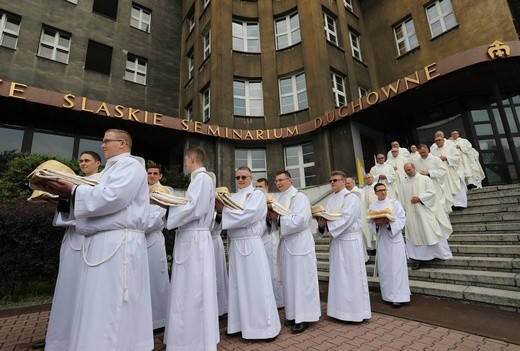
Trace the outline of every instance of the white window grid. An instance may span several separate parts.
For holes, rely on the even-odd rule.
[[[305,76],[305,73],[300,73],[300,74],[292,76],[279,79],[279,88],[280,98],[281,114],[288,113],[304,109],[308,107],[308,101]]]
[[[292,146],[284,148],[284,153],[285,169],[290,172],[293,184],[297,188],[302,188],[313,185],[316,185],[316,174],[313,149],[312,143],[307,143],[307,144]]]
[[[70,48],[71,41],[70,34],[63,33],[58,30],[46,27],[43,27],[42,30],[39,45],[38,56],[50,59],[56,61],[64,63],[68,63]]]
[[[209,121],[210,117],[210,89],[209,87],[203,91],[201,95],[202,101],[202,110],[203,112],[202,117],[203,122],[205,122]]]
[[[20,23],[20,19],[16,18],[5,13],[0,13],[0,46],[9,47],[7,48],[16,49],[17,45],[17,41],[19,36]]]
[[[413,20],[412,18],[408,18],[394,27],[394,32],[397,48],[399,55],[401,55],[417,47],[418,47],[418,41],[415,29]]]
[[[136,4],[132,4],[131,17],[130,25],[133,27],[143,31],[150,34],[151,22],[151,11],[140,6]]]
[[[331,72],[332,90],[334,98],[334,103],[336,107],[338,107],[346,105],[347,101],[346,91],[345,78],[342,76],[334,72]]]
[[[275,20],[275,29],[276,49],[279,50],[296,44],[301,41],[300,27],[299,22],[299,18],[298,13],[293,13],[283,17]]]
[[[264,116],[263,101],[263,90],[261,81],[254,81],[234,80],[233,85],[234,111],[234,115],[245,116]]]
[[[144,85],[146,85],[147,64],[147,60],[143,58],[137,57],[133,55],[128,55],[126,64],[125,75],[125,80]]]
[[[260,45],[259,22],[246,22],[234,20],[232,24],[233,50],[247,52],[253,52],[257,53],[260,52]]]
[[[209,5],[211,0],[203,0],[203,9],[204,9]]]
[[[359,97],[367,96],[369,94],[370,90],[361,86],[358,86],[358,91]]]
[[[349,32],[351,47],[352,56],[357,59],[361,61],[362,61],[362,58],[360,44],[360,35],[352,31]]]
[[[210,56],[211,52],[211,30],[207,30],[203,35],[203,58],[204,60],[208,58]]]
[[[338,38],[337,34],[336,21],[332,16],[325,12],[323,13],[324,19],[324,27],[326,39],[330,42],[336,45],[338,45]]]
[[[188,29],[190,33],[192,32],[195,26],[195,21],[194,14],[191,14],[188,18],[188,27],[189,27]]]
[[[65,0],[68,2],[75,4],[77,4],[77,0]]]
[[[188,76],[188,80],[192,79],[194,74],[194,54],[192,50],[189,54],[188,52],[187,60]]]
[[[235,149],[235,169],[245,166],[251,169],[253,180],[257,180],[260,178],[267,178],[267,172],[266,153],[265,149]]]
[[[344,6],[351,11],[353,11],[353,7],[352,0],[343,0]]]
[[[185,109],[185,119],[189,120],[187,121],[192,121],[193,119],[193,106],[191,102]]]
[[[426,12],[432,37],[432,38],[437,36],[450,29],[456,26],[457,24],[454,12],[453,11],[452,5],[450,0],[438,0],[426,7]]]

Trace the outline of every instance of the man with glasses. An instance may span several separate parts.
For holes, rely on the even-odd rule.
[[[279,250],[279,256],[281,260],[281,268],[285,306],[286,326],[292,326],[292,333],[301,333],[308,327],[309,323],[318,321],[321,314],[316,257],[315,250],[315,243],[310,228],[312,218],[310,204],[306,195],[295,188],[292,184],[292,179],[289,171],[278,171],[276,175],[275,182],[280,193],[277,198],[278,203],[291,211],[289,215],[282,215],[270,210],[268,215],[273,227],[280,233],[281,239]]]
[[[388,196],[391,198],[396,198],[398,193],[397,185],[398,177],[392,165],[386,163],[385,161],[386,159],[384,154],[377,154],[376,159],[377,163],[371,168],[370,172],[374,177],[376,182],[384,183],[388,190]]]
[[[265,248],[270,269],[272,285],[277,307],[278,308],[284,307],[283,291],[282,286],[282,280],[280,274],[278,255],[279,240],[279,235],[275,229],[271,224],[270,220],[267,220],[267,226],[262,236],[262,240]],[[267,197],[269,189],[269,184],[267,178],[259,178],[256,182],[256,188],[265,191]]]
[[[164,338],[167,349],[186,350],[216,350],[220,337],[218,321],[218,309],[215,262],[213,242],[210,232],[214,216],[215,190],[215,175],[207,171],[204,165],[206,156],[202,148],[196,146],[188,149],[185,154],[184,161],[185,170],[190,174],[190,182],[185,196],[187,204],[179,206],[169,206],[166,229],[177,228],[173,256],[168,317]]]
[[[458,131],[454,130],[451,134],[451,138],[453,141],[457,150],[461,157],[461,161],[464,171],[465,183],[468,189],[478,188],[482,188],[482,181],[485,177],[485,174],[480,164],[478,151],[473,148],[471,143],[468,140],[461,137]]]
[[[217,201],[214,207],[221,216],[217,215],[217,221],[221,220],[222,228],[227,230],[229,241],[229,297],[227,335],[240,335],[245,339],[267,339],[274,340],[280,332],[281,327],[273,291],[269,266],[261,237],[266,229],[267,206],[264,192],[253,188],[251,170],[247,167],[239,167],[235,174],[235,178],[238,191],[232,195],[232,200],[244,209],[232,209]]]
[[[99,184],[95,186],[78,185],[62,180],[48,182],[46,191],[68,199],[69,219],[75,219],[77,233],[85,235],[82,248],[83,261],[78,273],[78,285],[68,350],[125,350],[144,351],[153,349],[152,317],[146,239],[144,233],[149,212],[149,196],[146,172],[143,159],[131,155],[132,140],[127,131],[116,129],[110,129],[105,132],[101,147],[107,160],[106,167],[100,175]]]
[[[330,184],[334,193],[326,205],[326,212],[331,213],[341,213],[341,218],[334,220],[327,220],[322,217],[317,217],[319,234],[323,236],[327,230],[332,237],[329,252],[329,280],[327,310],[327,315],[340,320],[352,322],[360,322],[371,318],[370,298],[362,243],[361,238],[358,234],[361,222],[361,200],[345,188],[345,180],[346,176],[344,172],[335,170],[330,175]]]
[[[399,201],[395,199],[388,199],[386,187],[383,183],[377,183],[374,188],[378,199],[369,206],[368,214],[372,215],[376,213],[380,215],[368,222],[369,229],[376,237],[376,247],[377,251],[376,260],[376,265],[379,277],[379,283],[383,301],[389,302],[395,307],[400,307],[402,303],[410,302],[410,293],[406,252],[402,232],[404,228],[406,219],[405,213],[403,208]]]

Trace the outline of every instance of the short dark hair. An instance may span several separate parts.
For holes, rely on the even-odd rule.
[[[146,168],[147,170],[151,168],[157,169],[159,170],[159,174],[162,174],[163,173],[162,168],[159,164],[154,163],[150,163],[148,164],[147,164]]]
[[[249,172],[251,175],[252,173],[252,172],[250,168],[246,166],[240,166],[242,167],[238,167],[236,170],[236,172],[241,170]]]
[[[383,186],[386,188],[386,185],[382,183],[376,183],[374,186],[374,191],[376,191],[378,187]]]
[[[330,176],[338,175],[342,177],[344,180],[347,177],[345,173],[343,171],[335,170],[330,173]]]
[[[288,178],[292,178],[290,173],[288,172],[290,171],[283,170],[281,171],[279,171],[275,173],[275,176],[282,175],[282,174],[288,177]]]
[[[255,181],[257,182],[264,182],[268,187],[269,183],[268,180],[265,178],[260,178]]]
[[[95,161],[101,162],[101,158],[99,154],[93,151],[91,151],[87,150],[80,153],[80,158],[82,154],[87,154],[91,156],[92,156]]]

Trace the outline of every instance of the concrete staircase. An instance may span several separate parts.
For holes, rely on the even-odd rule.
[[[447,261],[437,260],[426,264],[424,268],[414,271],[409,269],[411,292],[460,300],[470,303],[489,305],[520,312],[520,184],[513,185],[492,186],[481,189],[474,189],[468,192],[468,208],[462,211],[455,211],[450,216],[454,230],[449,240],[454,259]],[[328,281],[328,248],[330,237],[316,240],[319,277],[323,281]],[[367,267],[368,280],[371,288],[379,288],[378,279],[373,277],[374,265],[374,257],[370,257]]]

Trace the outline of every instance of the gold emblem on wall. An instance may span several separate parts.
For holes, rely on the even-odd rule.
[[[506,44],[500,41],[496,40],[489,46],[487,53],[491,59],[499,58],[510,55],[510,47]]]

